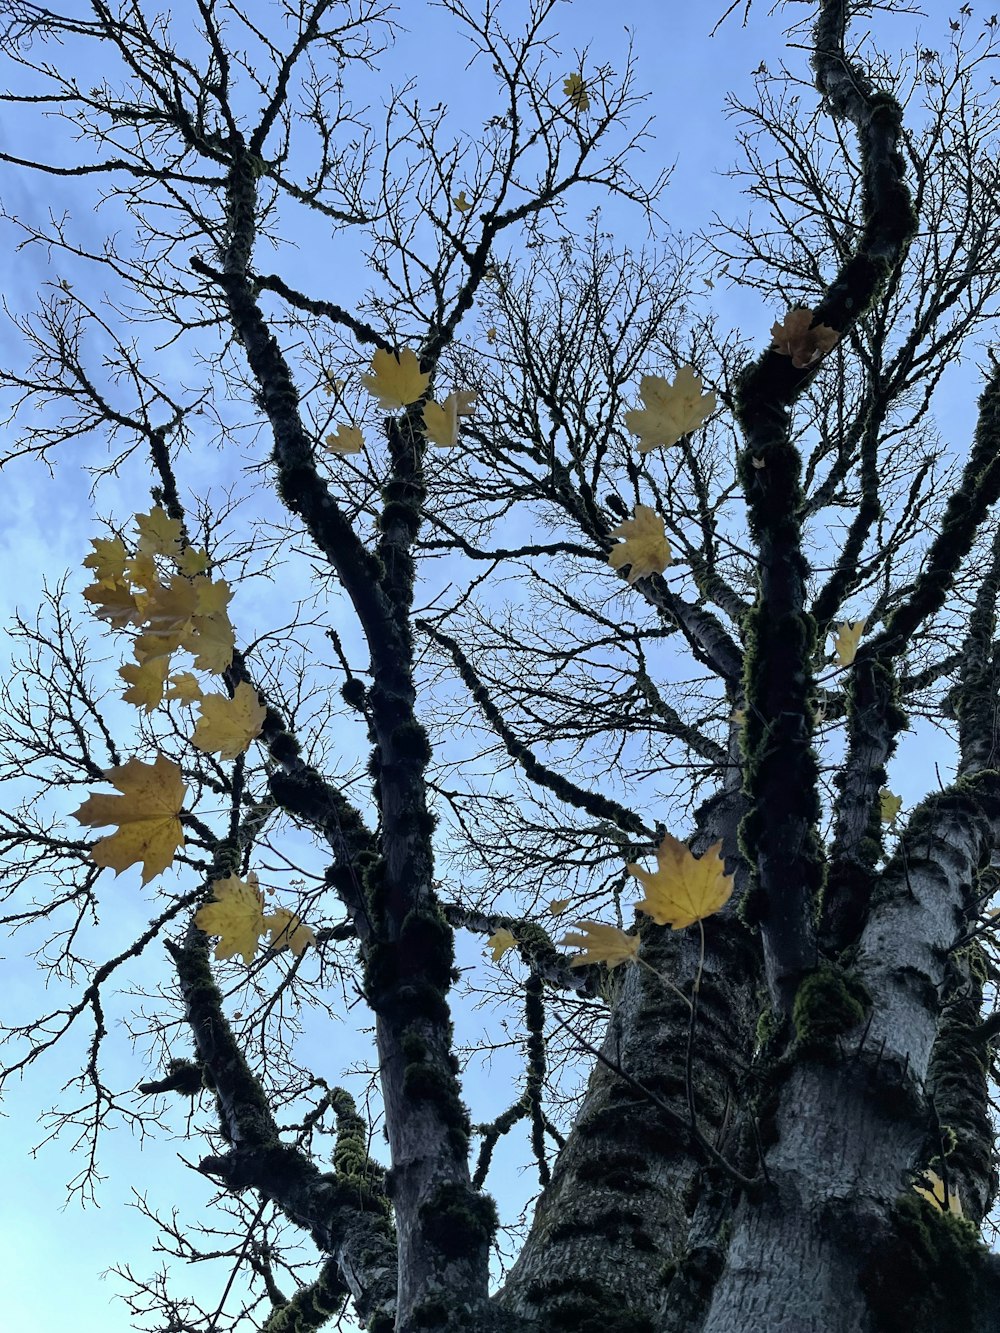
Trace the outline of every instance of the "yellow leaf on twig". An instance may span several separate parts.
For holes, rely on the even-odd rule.
[[[836,344],[840,337],[839,332],[823,324],[810,328],[813,318],[813,311],[803,308],[797,308],[790,311],[781,322],[775,322],[772,327],[773,350],[782,355],[790,356],[794,367],[801,369],[808,367],[818,360]]]
[[[590,105],[590,100],[585,81],[580,73],[574,72],[567,77],[563,84],[564,95],[568,98],[573,109],[577,111],[586,111]]]
[[[508,929],[500,927],[487,941],[487,946],[492,950],[494,963],[498,963],[505,953],[516,946],[517,942],[513,934]]]
[[[725,874],[720,839],[700,857],[695,857],[686,845],[666,833],[657,851],[658,870],[650,873],[634,863],[626,868],[644,887],[646,896],[635,908],[649,915],[660,925],[670,925],[675,931],[718,912],[732,895],[734,876]]]
[[[845,622],[839,626],[834,646],[839,665],[845,667],[850,665],[854,662],[860,638],[864,630],[866,621],[862,619],[855,622]]]
[[[205,695],[199,701],[201,715],[190,741],[197,748],[208,753],[217,753],[222,760],[230,760],[247,751],[252,741],[261,734],[267,710],[260,703],[256,692],[247,681],[238,683],[233,698],[217,694]]]
[[[713,392],[702,395],[702,381],[690,365],[684,365],[678,372],[673,383],[658,375],[642,376],[639,393],[645,408],[628,410],[625,414],[626,429],[640,437],[637,448],[643,453],[657,447],[670,446],[700,426],[716,407],[716,398]]]
[[[370,374],[361,376],[362,383],[369,393],[377,399],[382,407],[388,410],[395,410],[409,405],[418,400],[425,392],[430,381],[430,375],[420,371],[418,359],[411,349],[406,348],[397,356],[379,348],[373,355]]]
[[[120,795],[92,794],[73,815],[79,822],[88,826],[119,824],[119,830],[91,845],[90,856],[96,865],[115,869],[116,875],[132,864],[142,862],[144,884],[171,865],[177,849],[183,845],[183,834],[179,815],[186,793],[179,765],[158,753],[153,764],[145,764],[133,757],[125,764],[105,771],[105,779],[119,790]]]
[[[624,521],[610,533],[611,537],[620,537],[625,539],[610,552],[608,562],[616,571],[626,565],[631,567],[626,581],[631,584],[654,573],[661,573],[671,563],[671,550],[665,534],[664,520],[650,507],[639,503],[634,507],[634,518]]]
[[[218,959],[227,959],[239,953],[247,965],[251,963],[262,935],[266,929],[262,897],[256,875],[250,871],[245,882],[233,874],[212,884],[213,900],[200,907],[194,918],[194,925],[205,933],[220,936],[213,955]]]
[[[636,934],[629,934],[612,925],[590,921],[575,922],[580,931],[568,933],[561,942],[562,946],[583,948],[586,952],[571,959],[571,968],[597,963],[605,963],[610,970],[623,963],[634,961],[638,956],[641,938]]]

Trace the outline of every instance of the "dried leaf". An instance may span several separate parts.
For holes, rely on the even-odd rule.
[[[463,188],[458,195],[452,198],[452,202],[454,206],[460,213],[464,214],[471,210],[473,204],[467,199],[465,190]]]
[[[823,324],[810,328],[813,318],[812,310],[797,307],[786,315],[783,322],[775,322],[772,328],[773,349],[780,354],[790,356],[794,367],[804,369],[817,361],[837,343],[840,337],[839,332]]]

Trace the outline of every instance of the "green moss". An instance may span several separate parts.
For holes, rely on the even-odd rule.
[[[944,1212],[914,1193],[900,1197],[893,1212],[892,1231],[875,1247],[862,1273],[862,1287],[873,1315],[877,1333],[962,1333],[976,1325],[984,1300],[983,1263],[986,1249],[975,1227],[967,1221]]]
[[[827,1049],[835,1038],[848,1032],[862,1022],[872,999],[859,980],[834,964],[823,964],[802,980],[796,993],[793,1008],[793,1021],[797,1037],[801,1045],[816,1050]]]
[[[493,1239],[498,1225],[496,1206],[492,1197],[456,1183],[446,1183],[439,1186],[430,1199],[421,1209],[421,1217],[426,1235],[430,1243],[448,1259],[456,1259],[485,1253]]]

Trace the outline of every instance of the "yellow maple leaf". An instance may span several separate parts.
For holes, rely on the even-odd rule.
[[[179,573],[189,577],[205,574],[209,566],[209,557],[206,549],[187,546],[177,559],[177,568]]]
[[[902,799],[885,786],[879,789],[880,807],[880,821],[888,825],[893,824],[901,808]]]
[[[127,561],[125,576],[131,583],[145,590],[153,590],[160,584],[160,573],[154,556],[147,553],[141,553]]]
[[[143,611],[143,617],[149,632],[155,635],[172,636],[176,638],[175,646],[179,647],[185,634],[189,633],[197,607],[197,596],[194,581],[180,574],[174,574],[167,585],[157,581],[154,586],[149,587]]]
[[[611,925],[590,921],[575,922],[580,932],[569,932],[561,942],[562,946],[584,948],[586,952],[571,959],[570,966],[575,967],[596,963],[605,963],[610,970],[623,963],[634,961],[638,956],[641,938],[636,934],[629,934]]]
[[[548,913],[554,917],[557,917],[565,911],[571,900],[568,898],[564,899],[553,899],[548,904]]]
[[[585,81],[580,73],[572,73],[565,80],[563,84],[563,93],[568,98],[573,109],[577,111],[586,111],[590,105],[590,100]]]
[[[620,537],[625,539],[609,553],[608,563],[617,571],[626,565],[631,567],[626,581],[630,584],[653,573],[661,573],[671,563],[671,550],[666,538],[664,520],[650,507],[640,503],[635,506],[633,519],[624,521],[610,533],[611,537]]]
[[[83,597],[94,606],[94,614],[99,618],[107,620],[113,628],[122,628],[130,624],[139,625],[142,621],[142,612],[129,584],[120,580],[106,580],[91,585],[83,590]]]
[[[640,395],[645,408],[628,410],[625,414],[626,429],[640,437],[637,448],[643,453],[655,448],[670,446],[700,426],[716,407],[716,396],[712,391],[702,395],[702,381],[689,364],[678,371],[673,383],[658,375],[644,375],[640,383]]]
[[[246,882],[233,874],[212,884],[213,900],[201,906],[194,916],[194,926],[208,934],[220,936],[214,951],[215,958],[222,960],[240,954],[247,965],[251,963],[266,925],[263,910],[263,898],[255,873],[249,872]]]
[[[516,946],[517,942],[513,934],[506,928],[501,927],[487,940],[487,946],[492,950],[494,963],[498,963],[505,953]]]
[[[134,519],[139,532],[138,550],[140,554],[176,556],[180,553],[180,539],[183,527],[180,521],[169,518],[161,506],[156,506],[147,514],[137,514]]]
[[[192,578],[191,583],[195,597],[195,614],[199,617],[213,617],[224,613],[233,596],[233,592],[227,582],[223,580],[215,581],[204,575]]]
[[[249,749],[250,744],[262,731],[266,710],[260,703],[256,691],[246,681],[238,683],[233,698],[216,694],[205,695],[199,701],[201,715],[191,739],[193,746],[207,753],[216,753],[224,760],[232,760]]]
[[[772,327],[773,350],[782,355],[791,356],[793,366],[800,369],[808,367],[819,359],[837,343],[840,337],[839,332],[823,324],[810,328],[813,318],[813,312],[805,307],[790,310],[782,322],[775,322]]]
[[[161,702],[169,666],[169,656],[150,657],[138,664],[125,664],[119,668],[119,675],[130,687],[123,692],[123,700],[144,708],[147,713],[152,712]]]
[[[194,655],[194,664],[196,668],[220,674],[226,670],[231,663],[235,646],[235,633],[227,613],[223,610],[215,615],[197,616],[193,619],[191,631],[183,640],[183,647]]]
[[[95,586],[105,586],[112,588],[117,584],[124,583],[127,554],[121,537],[108,539],[92,539],[91,544],[94,549],[83,561],[83,566],[95,571]]]
[[[179,765],[158,753],[153,764],[146,764],[133,757],[126,764],[106,770],[105,779],[119,790],[120,795],[91,794],[73,815],[81,823],[88,826],[119,825],[118,832],[101,839],[90,847],[90,857],[96,865],[115,869],[116,875],[132,864],[142,862],[144,884],[171,865],[176,851],[184,842],[179,815],[186,793]]]
[[[839,627],[834,644],[837,660],[840,666],[846,667],[852,664],[855,658],[859,641],[866,623],[865,618],[854,622],[845,622]]]
[[[419,362],[414,352],[407,347],[397,356],[382,349],[377,349],[372,358],[371,375],[361,375],[362,383],[369,393],[377,399],[383,408],[393,410],[407,406],[418,400],[425,392],[430,381],[430,375],[420,371]]]
[[[280,907],[263,919],[271,935],[269,947],[278,951],[288,947],[295,956],[300,956],[308,944],[315,943],[315,936],[313,931],[302,923],[299,917],[287,909]]]
[[[733,892],[734,876],[725,874],[720,839],[700,857],[695,857],[685,844],[666,833],[657,851],[657,871],[649,872],[635,864],[629,864],[626,869],[643,884],[646,896],[635,908],[649,915],[660,925],[670,925],[675,931],[720,911]]]
[[[166,691],[166,699],[171,700],[176,700],[184,704],[189,704],[199,701],[203,696],[203,692],[197,678],[190,672],[180,672],[170,678],[169,687]]]
[[[915,1182],[913,1187],[916,1192],[930,1202],[940,1211],[947,1211],[958,1218],[964,1216],[960,1199],[954,1188],[946,1191],[944,1181],[934,1170],[927,1168],[921,1174],[921,1180],[925,1181],[926,1185]]]
[[[324,440],[326,447],[332,452],[342,454],[351,454],[361,452],[364,445],[364,439],[361,430],[353,425],[339,424],[335,433],[328,434]]]
[[[460,213],[464,214],[471,210],[473,204],[467,199],[465,190],[463,188],[456,197],[451,198],[454,206]]]

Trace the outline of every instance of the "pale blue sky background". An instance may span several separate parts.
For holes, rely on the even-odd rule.
[[[8,1094],[0,1133],[5,1151],[4,1188],[0,1194],[0,1290],[9,1327],[99,1333],[130,1327],[125,1305],[112,1301],[118,1284],[100,1275],[114,1263],[130,1263],[138,1274],[153,1273],[155,1229],[127,1207],[131,1187],[148,1192],[150,1204],[167,1214],[176,1203],[188,1217],[212,1192],[210,1184],[179,1164],[177,1153],[197,1160],[200,1145],[164,1140],[140,1145],[123,1126],[108,1135],[102,1148],[99,1208],[65,1207],[66,1184],[80,1169],[70,1139],[61,1139],[33,1158],[30,1150],[45,1134],[36,1124],[40,1111],[60,1101],[62,1085],[78,1072],[86,1030],[38,1064]],[[626,20],[635,35],[639,86],[652,91],[648,107],[655,120],[638,173],[651,180],[661,165],[676,162],[676,170],[659,206],[675,230],[686,232],[708,224],[714,211],[728,218],[745,216],[747,203],[720,173],[736,161],[732,124],[723,115],[725,91],[753,99],[752,71],[764,60],[776,67],[782,50],[780,15],[769,18],[764,0],[758,0],[746,28],[735,13],[712,39],[707,35],[726,6],[634,0],[622,5],[576,0],[556,11],[553,68],[567,73],[578,67],[573,52],[590,46],[592,60],[623,64]],[[88,498],[89,485],[70,450],[51,479],[43,467],[29,460],[6,470],[0,482],[0,613],[37,606],[43,580],[55,581],[66,569],[78,570],[95,528],[95,514],[135,512],[135,472],[103,488],[95,508]],[[380,61],[382,87],[418,76],[422,103],[448,102],[456,128],[471,128],[491,112],[492,84],[465,67],[447,14],[421,0],[407,0],[397,18],[408,29]],[[89,187],[0,168],[0,195],[8,211],[38,218],[69,209],[78,235],[97,248],[105,225],[89,208]],[[39,284],[55,276],[37,247],[14,255],[14,231],[0,222],[0,287],[13,311],[30,310]],[[906,738],[892,769],[892,785],[910,805],[933,783],[933,762],[948,763],[938,739]],[[2,950],[5,1022],[27,1016],[46,1000],[16,938]],[[946,439],[962,450],[973,426],[978,377],[968,363],[952,375],[937,419]],[[150,914],[125,875],[115,883],[116,907],[101,922],[99,957],[130,941]],[[54,159],[70,151],[32,115],[0,111],[0,141],[7,150]],[[499,1055],[492,1069],[471,1076],[467,1089],[474,1119],[486,1118],[508,1103],[519,1063]],[[716,311],[763,345],[775,313],[754,293],[731,292],[718,283],[711,296]],[[499,1144],[491,1183],[507,1211],[531,1190],[518,1173],[526,1155],[522,1136]],[[324,262],[323,237],[303,232],[298,256],[286,251],[274,267],[307,288]],[[151,1076],[119,1028],[105,1046],[109,1082],[117,1087]],[[332,1035],[316,1035],[335,1056],[324,1072],[331,1081],[364,1050],[348,1021]],[[944,46],[943,23],[901,17],[888,25],[893,47],[910,48],[923,30],[930,46]],[[647,234],[635,212],[609,203],[603,214],[618,243],[643,244]],[[206,1265],[179,1276],[174,1290],[189,1289],[212,1306],[226,1278]],[[364,274],[330,271],[324,293],[348,307],[367,280]],[[233,612],[241,631],[274,608],[259,590]],[[187,457],[185,484],[197,484],[200,470],[216,484],[218,459]],[[473,1045],[488,1015],[461,1014],[459,1036]],[[15,362],[21,353],[9,325],[0,322],[0,355]],[[467,939],[460,944],[462,966],[482,966],[481,948]],[[364,95],[378,103],[375,79]]]

